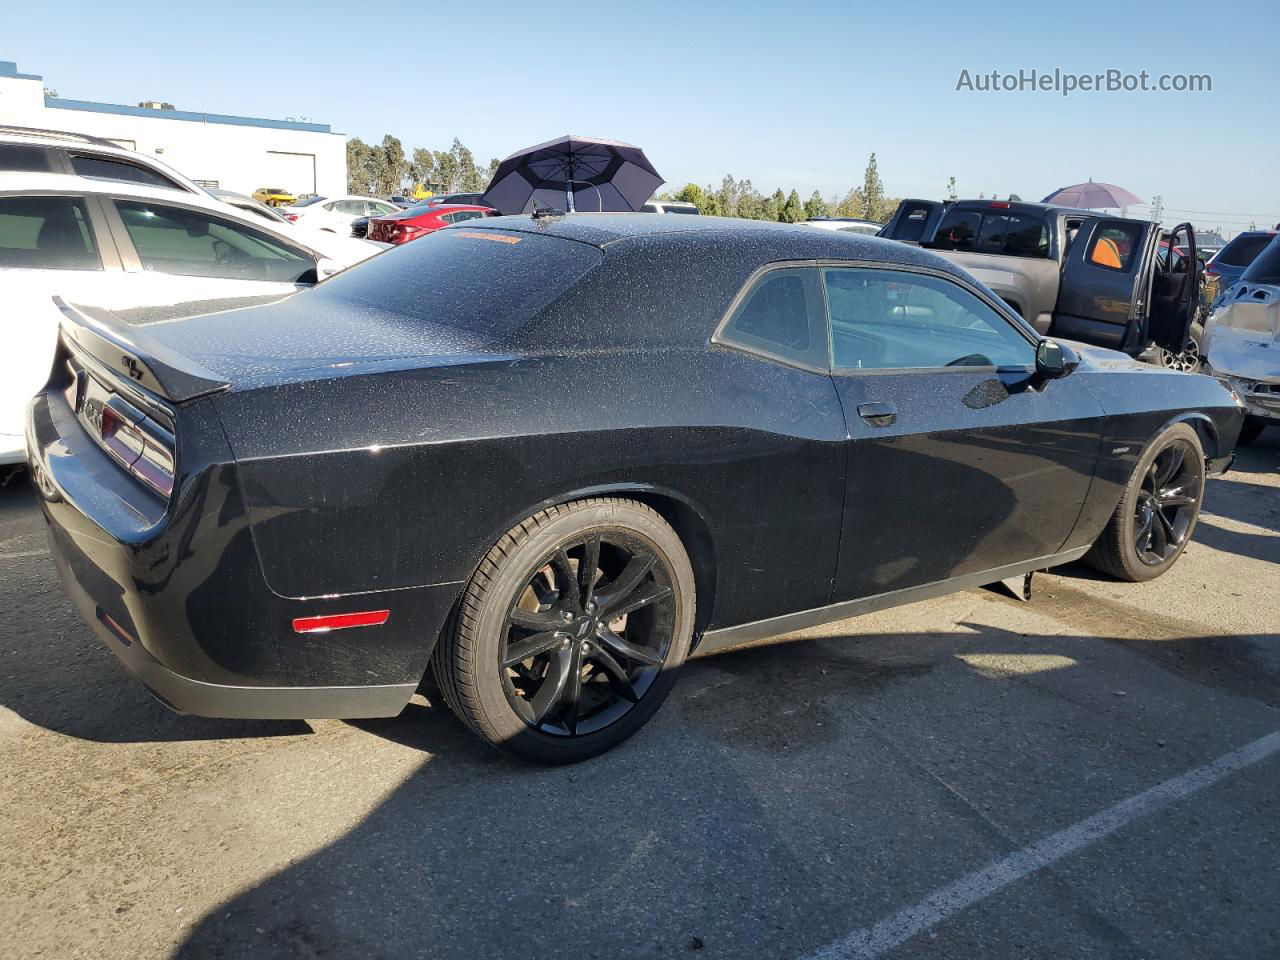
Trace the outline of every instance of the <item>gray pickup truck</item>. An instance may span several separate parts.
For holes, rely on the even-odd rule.
[[[1155,346],[1171,358],[1183,354],[1192,340],[1191,329],[1199,303],[1198,275],[1188,264],[1196,264],[1194,230],[1184,223],[1165,233],[1152,221],[1104,216],[1095,211],[1016,201],[964,200],[945,202],[904,199],[878,236],[919,245],[940,254],[977,278],[1041,333],[1120,350],[1136,357]],[[1189,248],[1189,256],[1168,256],[1173,248]]]

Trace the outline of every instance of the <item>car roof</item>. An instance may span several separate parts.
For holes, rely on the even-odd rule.
[[[507,216],[472,220],[445,229],[489,230],[547,235],[584,243],[606,250],[614,244],[641,239],[659,246],[666,242],[704,244],[709,251],[729,242],[750,247],[762,262],[792,260],[857,260],[928,267],[970,280],[969,276],[938,255],[911,245],[858,233],[818,230],[799,224],[711,216],[691,217],[671,217],[660,214],[628,213],[577,213],[534,218],[528,215]]]
[[[118,158],[124,161],[152,169],[177,182],[190,192],[198,192],[201,188],[188,177],[167,164],[151,156],[98,137],[67,132],[0,124],[0,143],[18,144]]]

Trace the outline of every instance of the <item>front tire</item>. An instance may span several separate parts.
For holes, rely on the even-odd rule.
[[[1086,557],[1086,561],[1101,571],[1121,580],[1139,582],[1155,579],[1172,567],[1190,540],[1203,500],[1206,472],[1203,450],[1196,431],[1184,422],[1169,427],[1152,442],[1139,460],[1105,529]]]
[[[542,510],[507,532],[482,560],[461,600],[450,635],[440,638],[431,666],[448,706],[475,732],[504,753],[528,761],[547,764],[573,763],[600,754],[627,739],[649,720],[664,701],[687,654],[693,629],[695,600],[693,571],[680,538],[655,511],[638,502],[617,498],[593,498]]]

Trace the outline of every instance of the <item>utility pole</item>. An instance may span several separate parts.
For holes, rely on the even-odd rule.
[[[1162,196],[1156,195],[1152,197],[1151,206],[1151,210],[1150,217],[1151,221],[1158,223],[1160,222],[1163,210],[1163,205]]]

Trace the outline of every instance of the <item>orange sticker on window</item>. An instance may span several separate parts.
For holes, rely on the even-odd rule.
[[[509,244],[515,244],[521,242],[521,238],[507,235],[488,232],[466,231],[451,230],[450,233],[459,236],[478,239],[482,239]]]

